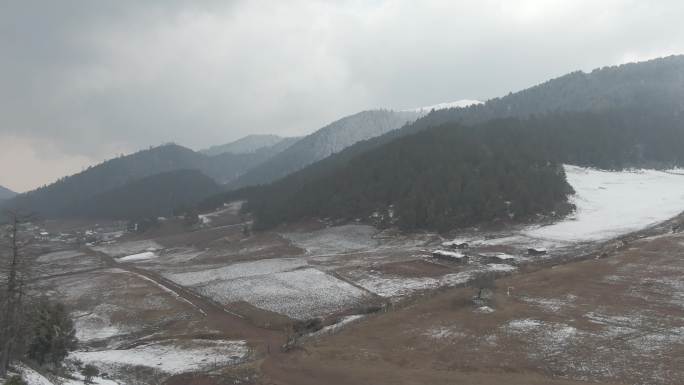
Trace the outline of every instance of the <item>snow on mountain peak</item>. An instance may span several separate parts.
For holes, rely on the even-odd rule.
[[[474,105],[483,104],[482,101],[466,99],[458,100],[457,101],[441,103],[434,105],[422,107],[411,109],[405,111],[411,111],[422,112],[426,113],[432,110],[438,110],[452,108],[461,108],[468,107]]]

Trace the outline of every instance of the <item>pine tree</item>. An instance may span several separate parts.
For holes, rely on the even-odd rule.
[[[59,367],[70,351],[76,348],[77,341],[73,322],[69,315],[61,303],[50,302],[44,299],[36,305],[32,318],[33,320],[30,340],[27,353],[28,357],[35,361],[41,365],[48,363],[56,367]]]

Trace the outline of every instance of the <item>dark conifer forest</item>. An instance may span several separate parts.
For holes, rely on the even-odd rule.
[[[171,216],[176,211],[191,207],[206,197],[219,192],[221,188],[213,179],[196,170],[177,170],[163,173],[144,178],[94,196],[74,204],[65,209],[71,217],[94,218],[129,219],[156,218],[160,216]]]
[[[684,164],[684,123],[680,114],[633,108],[598,112],[569,112],[535,116],[526,119],[508,118],[470,126],[451,123],[399,138],[387,144],[352,159],[331,173],[308,177],[295,175],[268,186],[234,192],[234,197],[248,198],[248,209],[256,215],[258,228],[267,228],[282,223],[310,217],[373,220],[396,224],[405,229],[426,229],[445,230],[487,222],[508,221],[525,221],[541,215],[560,215],[570,211],[566,196],[573,191],[566,181],[562,163],[615,170],[636,167],[664,168]]]

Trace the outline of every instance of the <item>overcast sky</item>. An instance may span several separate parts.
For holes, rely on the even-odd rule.
[[[0,184],[21,192],[116,155],[171,141],[194,148],[227,142],[252,133],[303,135],[352,112],[379,107],[402,109],[461,99],[486,99],[528,87],[564,73],[684,52],[684,1],[648,1],[575,0],[376,1],[126,1],[55,1],[5,0],[0,5]]]

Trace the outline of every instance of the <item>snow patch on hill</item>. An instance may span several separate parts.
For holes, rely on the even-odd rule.
[[[680,170],[645,170],[607,171],[568,165],[564,165],[568,182],[577,192],[568,199],[576,206],[576,211],[564,219],[549,225],[537,225],[528,227],[518,232],[499,238],[483,240],[470,240],[470,244],[491,246],[504,245],[523,249],[531,247],[550,250],[584,242],[603,241],[646,228],[671,218],[684,211],[684,173]]]
[[[579,242],[604,240],[635,231],[671,218],[684,210],[684,175],[674,172],[651,170],[641,170],[612,172],[565,165],[568,181],[577,193],[569,199],[577,206],[576,212],[567,218],[552,225],[533,228],[523,232],[526,237],[565,242]]]

